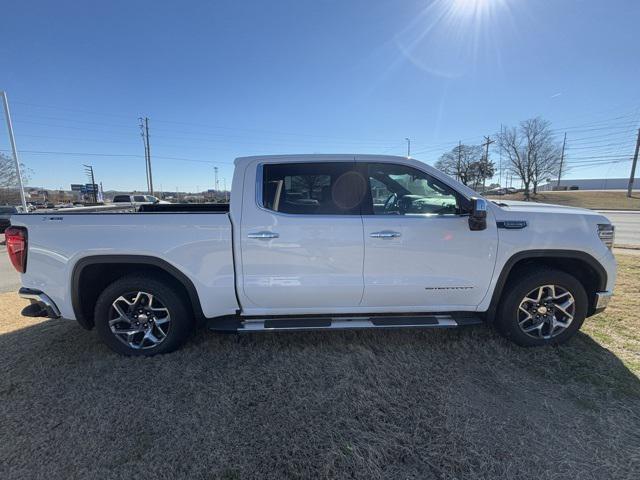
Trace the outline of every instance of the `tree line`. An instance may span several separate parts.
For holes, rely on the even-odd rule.
[[[506,160],[507,170],[522,181],[525,198],[537,193],[538,187],[542,182],[550,178],[555,178],[560,173],[562,158],[562,144],[557,140],[552,131],[550,122],[539,117],[521,121],[518,126],[504,128],[493,136],[498,150]],[[466,185],[476,188],[495,175],[495,163],[488,158],[483,148],[479,145],[466,145],[461,143],[450,151],[443,154],[435,164],[436,168],[456,178]]]

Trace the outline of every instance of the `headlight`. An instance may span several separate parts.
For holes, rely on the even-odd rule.
[[[610,249],[612,249],[614,243],[615,235],[615,227],[611,224],[598,224],[598,236],[606,246]]]

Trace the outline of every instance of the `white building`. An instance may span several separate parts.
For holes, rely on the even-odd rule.
[[[580,190],[626,190],[628,186],[629,178],[614,178],[604,179],[571,179],[561,180],[560,185],[560,189],[571,189],[573,186]],[[557,182],[553,180],[553,182],[545,184],[539,187],[539,190],[548,191],[556,188]],[[634,187],[636,188],[640,187],[640,179],[636,178],[635,180]]]

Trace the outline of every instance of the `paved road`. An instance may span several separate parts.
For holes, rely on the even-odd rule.
[[[615,225],[616,231],[615,243],[618,245],[625,245],[640,246],[640,212],[606,211],[602,211],[602,213],[609,218],[611,222]]]

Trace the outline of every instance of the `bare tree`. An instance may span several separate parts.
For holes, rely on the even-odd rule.
[[[478,164],[482,162],[483,155],[481,146],[460,144],[448,152],[442,155],[435,165],[437,169],[457,179],[467,186],[476,181],[478,172]]]
[[[18,176],[17,173],[14,160],[10,157],[0,153],[0,204],[7,203],[18,203],[20,199]],[[21,163],[22,176],[23,182],[27,182],[29,177],[29,170]]]
[[[495,174],[495,164],[492,160],[487,160],[483,153],[482,159],[478,162],[474,162],[471,166],[471,177],[473,180],[473,184],[477,190],[482,183],[482,190],[485,191],[485,186],[486,180],[492,178]]]
[[[533,193],[536,194],[539,183],[546,178],[556,175],[559,168],[561,147],[554,137],[549,122],[539,117],[522,121],[518,127],[506,128],[496,135],[498,147],[508,160],[510,171],[523,181],[525,198],[529,198],[533,186]]]

